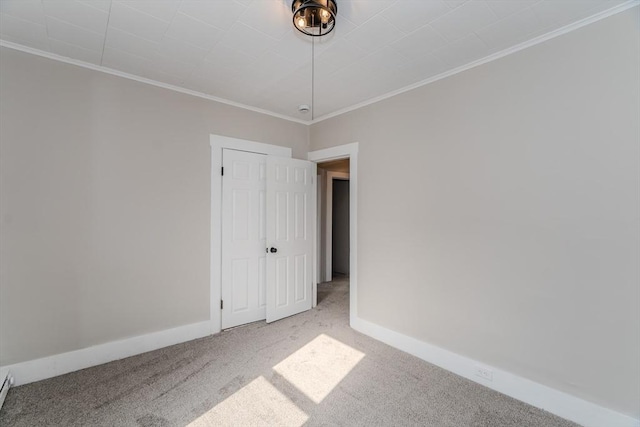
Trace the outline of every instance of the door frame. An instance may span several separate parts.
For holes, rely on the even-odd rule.
[[[357,264],[357,207],[358,195],[357,191],[358,187],[358,142],[352,143],[319,150],[309,152],[307,156],[308,160],[318,163],[326,161],[349,158],[350,162],[349,184],[350,198],[349,204],[350,212],[350,296],[349,307],[350,325],[353,326],[354,322],[358,317],[357,306],[358,275]],[[317,293],[317,285],[315,285],[313,291],[315,300]]]
[[[333,223],[332,210],[333,204],[332,200],[333,190],[333,183],[334,179],[343,180],[350,180],[350,173],[329,171],[328,170],[326,180],[326,187],[325,234],[325,281],[332,281],[332,257]]]
[[[220,306],[221,297],[222,233],[222,159],[223,149],[229,149],[290,158],[293,156],[291,148],[246,140],[211,134],[210,138],[211,154],[211,204],[210,251],[210,329],[212,334],[220,333],[221,329],[221,320],[222,312]]]

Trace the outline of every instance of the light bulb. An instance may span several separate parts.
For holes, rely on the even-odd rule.
[[[320,14],[321,22],[325,23],[329,20],[330,14],[330,12],[329,11],[325,9],[321,9],[320,12]]]
[[[306,21],[304,17],[299,17],[296,22],[296,25],[300,28],[305,28],[306,26]]]

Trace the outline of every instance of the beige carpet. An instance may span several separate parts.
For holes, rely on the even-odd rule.
[[[342,426],[529,426],[576,426],[574,424],[485,388],[358,333],[348,327],[348,281],[342,280],[319,286],[319,304],[316,309],[269,325],[261,322],[234,329],[220,334],[43,381],[11,389],[0,415],[0,426],[260,426],[264,425],[293,426],[337,425]]]

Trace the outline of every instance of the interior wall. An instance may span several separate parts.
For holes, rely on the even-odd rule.
[[[349,214],[349,180],[334,179],[332,191],[333,198],[332,203],[332,220],[333,224],[332,237],[332,269],[334,273],[349,275],[350,269],[349,255],[350,249]]]
[[[358,248],[358,317],[639,419],[640,415],[640,273],[640,162],[639,7],[634,8],[516,53],[397,96],[311,126],[311,150],[359,141]]]
[[[11,364],[209,319],[210,229],[210,154],[209,137],[211,133],[291,147],[295,158],[305,158],[308,151],[308,126],[299,124],[1,47],[0,56],[0,365]]]

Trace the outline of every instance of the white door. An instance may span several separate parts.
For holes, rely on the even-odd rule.
[[[266,319],[266,222],[266,155],[223,149],[222,209],[222,261],[221,268],[222,290],[222,329]]]
[[[316,174],[316,164],[308,161],[272,156],[267,156],[267,185],[266,204],[267,226],[267,242],[269,249],[267,256],[267,302],[266,315],[267,323],[311,309],[312,304],[312,290],[314,277],[313,266],[313,252],[315,225],[315,215],[314,178]]]

